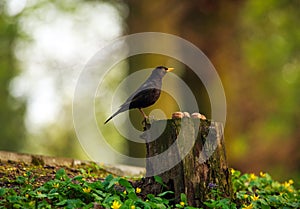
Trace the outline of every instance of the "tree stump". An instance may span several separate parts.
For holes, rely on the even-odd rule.
[[[214,197],[210,191],[215,188],[225,197],[232,198],[232,191],[230,174],[227,163],[223,133],[223,127],[222,123],[185,117],[181,119],[160,120],[152,122],[152,124],[145,124],[143,137],[146,141],[147,160],[146,163],[146,176],[144,186],[149,186],[148,191],[155,194],[162,192],[164,188],[154,180],[153,176],[160,176],[167,188],[164,189],[174,191],[174,198],[175,202],[179,203],[181,193],[186,193],[188,204],[197,207],[204,207],[203,202]]]

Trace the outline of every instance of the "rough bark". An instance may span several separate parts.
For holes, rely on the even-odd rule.
[[[232,189],[231,185],[230,174],[227,163],[225,147],[223,135],[223,126],[221,123],[189,118],[175,119],[155,121],[150,125],[146,123],[144,137],[146,141],[147,158],[146,167],[146,175],[145,184],[149,186],[152,193],[158,193],[162,192],[163,188],[155,182],[152,176],[156,175],[161,177],[167,187],[166,189],[174,191],[175,202],[179,202],[181,193],[186,193],[188,204],[197,207],[204,207],[203,201],[213,198],[212,189],[218,189],[221,194],[226,197],[232,197]]]

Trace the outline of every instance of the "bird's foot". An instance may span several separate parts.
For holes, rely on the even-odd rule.
[[[145,117],[143,121],[142,120],[142,124],[144,128],[143,127],[144,131],[150,129],[151,125],[149,118],[150,117]]]
[[[141,123],[143,124],[141,125],[150,124],[150,120],[149,117],[144,117],[143,121]]]

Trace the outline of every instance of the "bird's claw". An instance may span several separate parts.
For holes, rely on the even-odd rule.
[[[149,118],[147,117],[145,118],[144,118],[142,122],[141,121],[142,125],[144,125],[151,123],[149,122]]]
[[[142,124],[144,127],[144,131],[150,129],[151,125],[151,124],[148,117],[145,117],[143,121],[142,120]]]

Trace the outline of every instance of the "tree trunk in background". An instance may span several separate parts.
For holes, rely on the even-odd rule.
[[[224,81],[232,82],[232,77],[231,73],[236,73],[234,69],[238,66],[237,61],[238,53],[231,48],[239,48],[235,39],[236,33],[235,27],[236,23],[237,11],[241,7],[241,3],[234,1],[218,1],[202,0],[180,1],[176,0],[166,1],[150,1],[141,0],[139,1],[125,1],[129,9],[129,14],[126,22],[128,26],[128,34],[143,32],[160,32],[172,34],[179,36],[191,42],[201,49],[209,58],[219,72],[225,72],[225,69],[229,69],[221,80]],[[183,66],[181,77],[194,94],[198,104],[202,104],[199,107],[200,112],[211,118],[210,101],[205,88],[202,84],[201,80],[190,70],[185,66]],[[168,63],[171,58],[157,55],[143,55],[133,57],[129,59],[129,68],[131,73],[146,67],[153,67]],[[159,101],[160,103],[159,108],[163,110],[168,118],[172,112],[179,111],[175,106],[169,105],[173,103],[162,95]],[[145,150],[141,147],[137,149],[140,145],[131,143],[129,147],[130,156],[139,156]],[[138,114],[133,114],[132,118],[137,120]],[[166,108],[161,104],[168,104]],[[180,92],[184,96],[185,92]],[[142,119],[138,118],[139,122]]]
[[[203,202],[210,199],[215,199],[211,189],[217,189],[225,197],[232,198],[233,193],[232,188],[230,174],[227,163],[223,134],[223,125],[220,123],[201,120],[188,118],[178,119],[154,121],[144,134],[147,144],[147,150],[146,179],[143,188],[149,193],[158,194],[162,192],[163,188],[154,181],[152,176],[159,175],[168,188],[165,189],[174,191],[175,202],[179,204],[181,193],[186,193],[188,204],[197,207],[204,207]],[[157,138],[158,133],[163,133]]]
[[[126,1],[129,8],[129,15],[127,19],[128,29],[129,34],[141,32],[162,32],[174,34],[178,33],[178,27],[176,26],[180,17],[176,14],[180,14],[181,6],[173,7],[170,11],[170,2],[166,1]],[[138,70],[145,68],[152,68],[157,66],[166,65],[166,64],[170,58],[165,56],[160,55],[148,54],[144,54],[129,58],[129,73],[132,73]],[[177,107],[168,97],[164,96],[164,91],[162,94],[158,102],[154,105],[145,111],[148,115],[150,109],[155,109],[157,108],[162,109],[167,117],[170,117],[173,112],[178,111]],[[138,156],[140,157],[145,156],[144,144],[129,142],[129,154],[132,156]],[[137,128],[140,128],[140,121],[142,120],[139,114],[132,114],[131,117],[133,122],[137,123]],[[169,104],[167,108],[163,104]],[[168,67],[174,67],[173,65]]]

